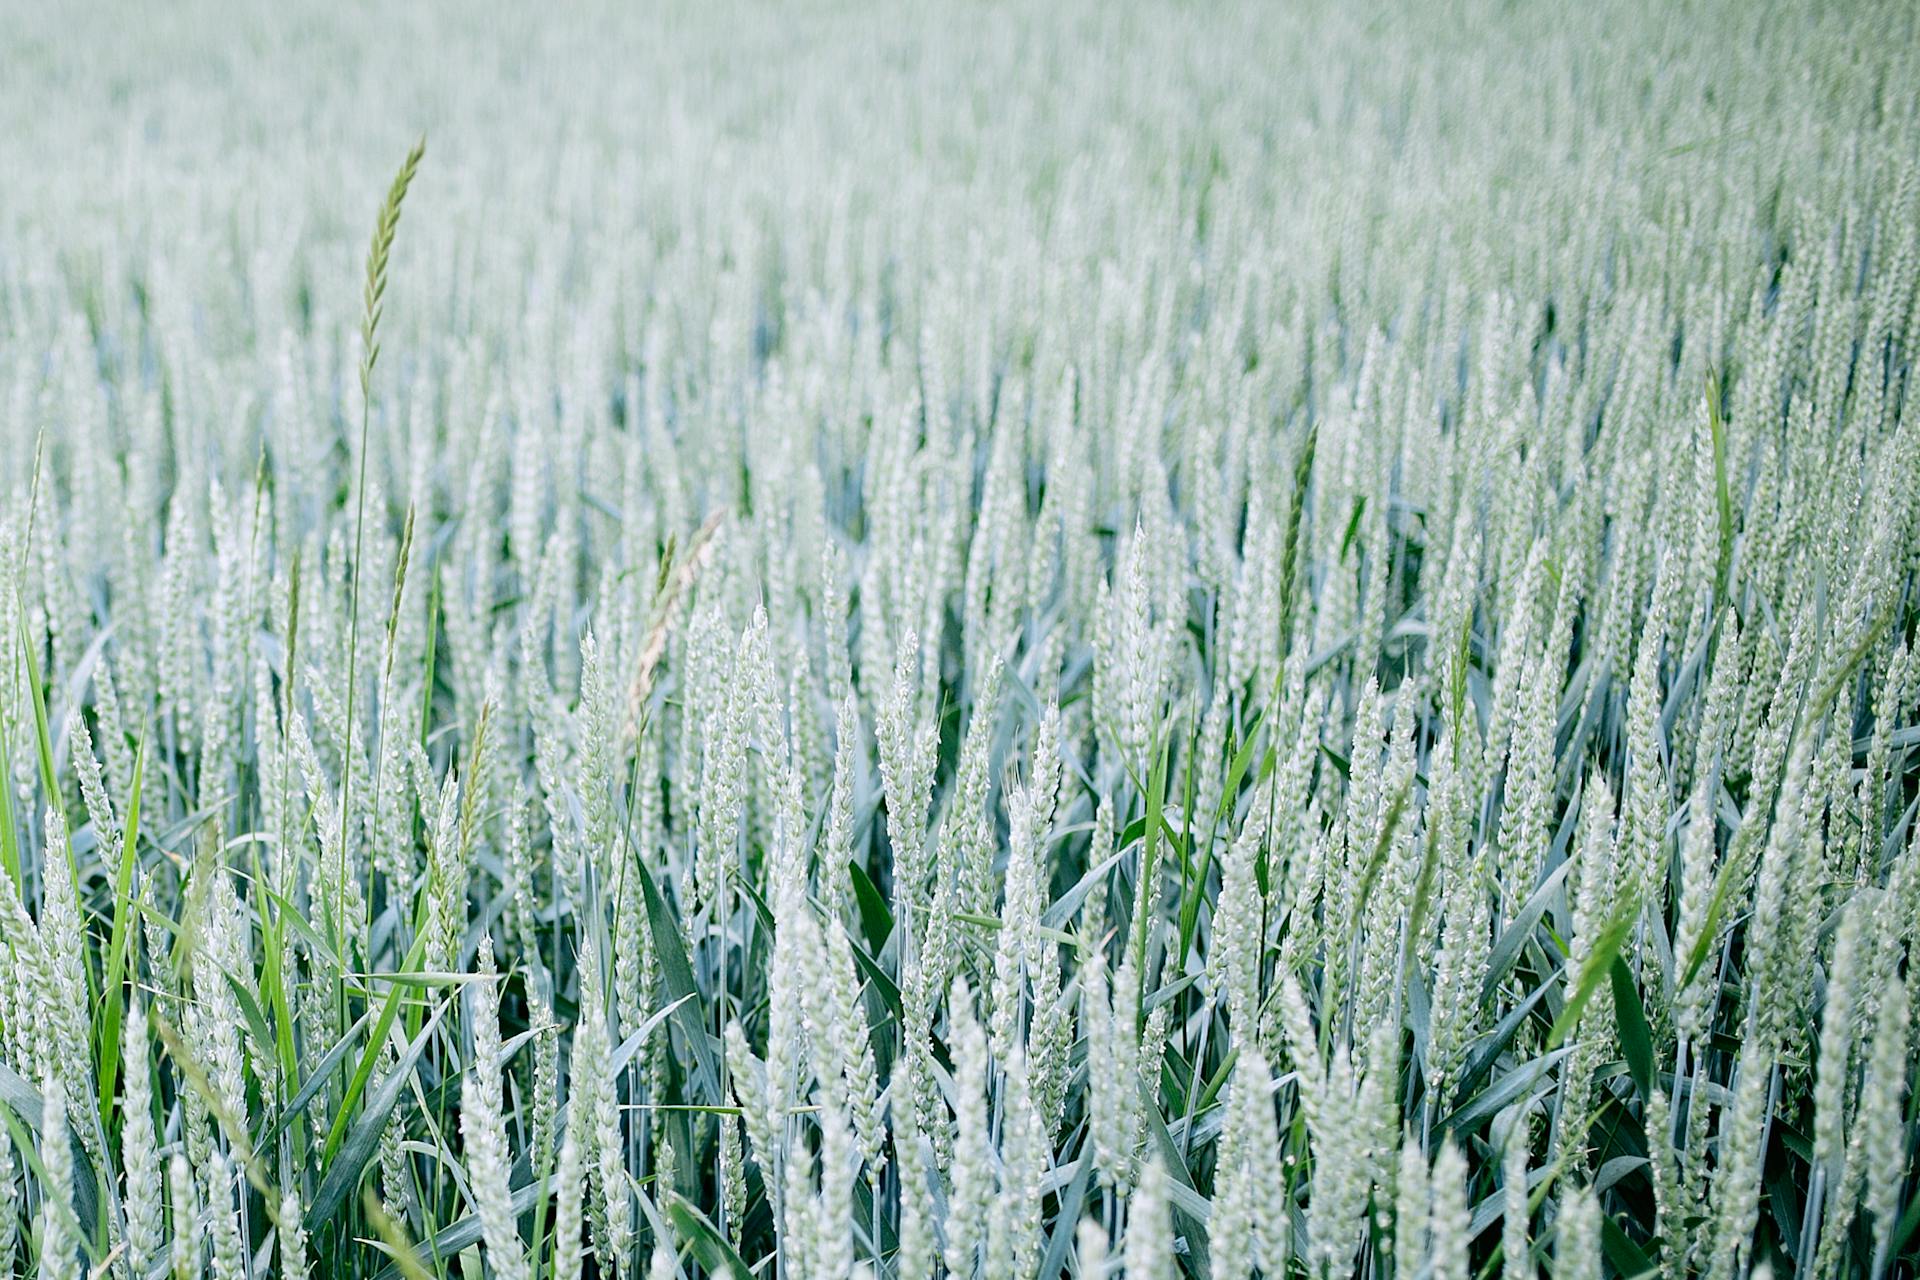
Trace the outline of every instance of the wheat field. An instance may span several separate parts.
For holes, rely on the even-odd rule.
[[[224,6],[0,8],[0,1280],[853,1280],[1335,1280],[1913,1278],[1920,1244],[1913,998],[1920,929],[1920,411],[1905,413],[1920,344],[1920,13],[1909,3],[1747,3],[1129,4]]]

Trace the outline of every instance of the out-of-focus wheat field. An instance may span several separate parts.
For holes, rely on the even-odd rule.
[[[0,10],[0,1280],[746,1280],[1227,1280],[1913,1278],[1920,1237],[1912,997],[1920,916],[1920,415],[1906,412],[1920,323],[1920,13],[1907,3],[1223,4],[209,5]]]

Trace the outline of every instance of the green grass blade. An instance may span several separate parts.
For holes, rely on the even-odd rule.
[[[377,1021],[331,1127],[323,1150],[322,1165],[330,1173],[355,1107],[377,1063],[378,1054],[400,1009],[404,988],[396,983],[386,997]],[[410,967],[418,964],[425,954],[427,935],[423,932],[416,937],[405,963]],[[347,1189],[341,1188],[339,1193],[343,1198]],[[437,1010],[432,1018],[439,1018]]]
[[[1651,1029],[1633,974],[1623,958],[1616,956],[1610,967],[1610,973],[1618,1032],[1629,1070],[1643,1100],[1651,1097],[1654,1068]]]
[[[135,757],[121,845],[121,855],[115,880],[114,907],[106,972],[103,979],[100,1025],[97,1031],[96,1071],[99,1082],[99,1108],[103,1125],[111,1128],[111,1112],[116,1086],[126,994],[122,980],[126,970],[133,906],[131,889],[135,866],[147,741],[144,731]]]
[[[718,1105],[725,1101],[721,1094],[719,1068],[707,1037],[705,1009],[693,976],[686,939],[645,862],[636,856],[629,863],[638,873],[660,968],[660,976],[667,998],[675,1003],[676,1019],[693,1054],[695,1074],[707,1102]]]
[[[309,1232],[317,1232],[340,1209],[376,1150],[382,1132],[443,1012],[444,1006],[438,1006],[404,1052],[392,1070],[369,1097],[344,1144],[329,1143],[330,1158],[326,1164],[326,1172],[305,1215]],[[380,1035],[391,1020],[385,1011],[370,1047],[378,1044]],[[349,1105],[343,1105],[339,1114],[342,1119],[350,1113]]]

